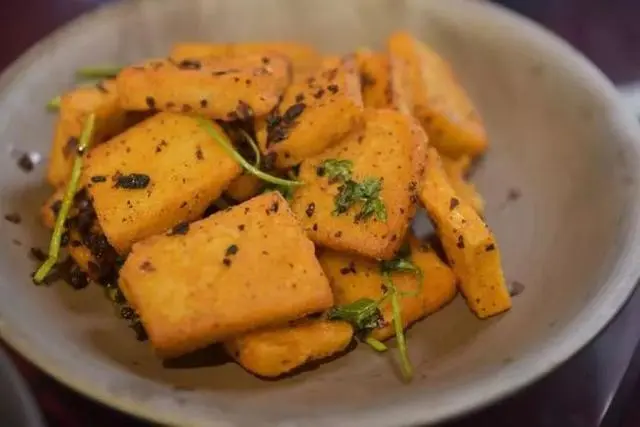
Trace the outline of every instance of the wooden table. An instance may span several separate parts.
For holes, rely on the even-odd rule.
[[[640,419],[640,410],[628,402],[636,402],[640,397],[640,389],[635,389],[640,367],[640,352],[635,353],[640,337],[640,292],[636,292],[621,313],[609,327],[581,352],[552,374],[510,399],[470,417],[448,424],[449,427],[501,427],[511,426],[588,427],[595,426],[612,427],[624,421],[626,427],[636,426]],[[627,83],[640,78],[640,0],[496,0],[543,23],[567,39],[589,56],[617,83]],[[5,0],[0,7],[0,69],[5,67],[23,51],[58,26],[78,15],[110,0]],[[29,382],[48,421],[53,426],[145,426],[146,424],[89,401],[60,385],[14,354],[14,359]]]

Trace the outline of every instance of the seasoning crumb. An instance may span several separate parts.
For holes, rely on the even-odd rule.
[[[99,183],[106,182],[107,180],[106,176],[98,175],[91,177],[91,182],[95,183]]]
[[[316,99],[321,99],[323,96],[325,92],[325,90],[321,88],[317,92],[313,94],[313,97]]]
[[[153,272],[156,270],[152,263],[149,261],[147,260],[140,264],[140,270],[146,272]]]
[[[511,188],[508,193],[507,196],[507,201],[515,201],[519,199],[522,195],[521,191],[519,189],[515,188]]]
[[[223,259],[222,263],[226,266],[228,267],[231,266],[232,262],[229,258],[223,258]]]
[[[296,103],[302,103],[304,101],[305,97],[303,93],[300,93],[296,95],[295,100]]]
[[[181,222],[172,228],[168,234],[169,236],[180,235],[185,235],[188,233],[189,229],[189,223],[187,222]]]
[[[187,59],[180,61],[177,65],[178,68],[188,70],[197,70],[201,68],[201,64],[200,61],[190,59]]]
[[[314,225],[313,223],[312,229],[313,231],[317,231],[318,229],[318,225],[316,222]]]
[[[335,238],[341,238],[343,233],[341,232],[343,231],[337,231],[334,235]]]
[[[332,84],[327,86],[327,90],[333,94],[334,94],[338,93],[339,89],[339,86],[335,84]]]
[[[237,245],[236,244],[232,244],[226,249],[225,254],[227,257],[233,255],[235,255],[238,251],[239,249]]]
[[[145,99],[147,106],[151,109],[155,109],[156,103],[154,98],[150,96],[147,96]]]
[[[313,202],[311,202],[307,207],[305,212],[308,217],[312,217],[314,213],[315,209],[315,203]]]
[[[243,231],[245,229],[245,225],[243,224],[239,224],[241,225],[237,225],[239,226],[237,227],[239,231]]]
[[[202,108],[206,108],[208,104],[208,101],[206,99],[202,99],[200,102],[201,109]]]
[[[459,235],[457,241],[456,246],[461,249],[463,249],[465,246],[464,239],[462,235]]]
[[[279,209],[279,203],[278,201],[274,201],[271,205],[269,209],[270,212],[277,213]]]
[[[450,210],[454,210],[459,204],[459,199],[452,197],[450,201],[450,205],[449,208]]]
[[[491,243],[492,244],[489,244],[485,246],[485,250],[486,252],[490,252],[495,250],[495,244]]]
[[[200,145],[198,145],[196,149],[196,156],[197,160],[204,160],[204,155],[202,149]]]
[[[144,189],[149,185],[150,181],[150,177],[145,174],[135,173],[131,173],[131,174],[114,176],[116,183],[114,188],[133,189]]]
[[[20,215],[16,213],[9,213],[4,216],[5,220],[14,224],[20,224],[22,220],[22,219]]]

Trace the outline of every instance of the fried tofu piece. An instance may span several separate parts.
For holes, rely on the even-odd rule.
[[[406,328],[420,319],[437,311],[452,300],[456,294],[456,278],[449,266],[444,263],[430,246],[422,244],[413,237],[409,239],[411,251],[411,261],[423,271],[422,287],[420,287],[420,278],[414,273],[393,273],[391,278],[398,291],[407,293],[399,296],[403,325]],[[318,258],[331,284],[336,306],[349,304],[363,298],[369,298],[375,301],[379,300],[384,294],[382,287],[383,280],[378,262],[360,256],[332,251],[323,251]],[[371,335],[378,340],[384,340],[394,336],[393,318],[390,300],[386,300],[380,307],[385,326],[373,330]]]
[[[286,90],[282,101],[276,109],[266,117],[256,120],[256,134],[258,143],[265,154],[276,156],[275,163],[278,168],[284,169],[298,164],[305,159],[320,153],[328,147],[336,143],[350,131],[361,124],[363,111],[359,79],[354,58],[348,56],[339,62],[332,58],[325,61],[321,69],[306,80],[294,83]]]
[[[475,210],[468,202],[457,195],[450,184],[437,151],[430,146],[427,156],[426,172],[423,179],[420,197],[433,223],[453,270],[460,280],[460,288],[471,310],[480,318],[486,318],[508,310],[511,306],[511,298],[503,274],[499,249],[494,235]]]
[[[299,218],[311,239],[319,245],[342,251],[351,252],[378,259],[391,259],[400,246],[415,212],[418,185],[422,177],[427,140],[423,130],[412,118],[392,110],[367,110],[363,131],[352,133],[339,144],[326,150],[322,154],[306,160],[301,164],[299,178],[305,184],[295,191],[292,202],[292,208]],[[352,165],[352,180],[358,183],[368,180],[381,180],[380,199],[386,210],[386,221],[378,220],[375,215],[364,219],[359,219],[362,203],[358,202],[345,213],[336,214],[336,196],[341,192],[342,184],[331,180],[322,173],[322,166],[325,160],[349,161]]]
[[[275,54],[287,58],[291,63],[294,73],[299,70],[303,71],[313,67],[317,66],[320,60],[320,56],[315,48],[307,44],[296,42],[257,42],[253,43],[238,43],[224,44],[202,43],[178,43],[174,45],[169,56],[177,62],[190,59],[199,59],[215,57],[227,57],[257,55],[266,55]]]
[[[125,129],[128,124],[126,111],[120,107],[114,80],[106,80],[96,85],[78,87],[62,96],[60,104],[59,115],[56,125],[53,144],[51,149],[47,172],[47,180],[54,187],[61,187],[66,184],[70,176],[76,150],[84,123],[90,113],[94,113],[96,117],[92,144],[95,145],[116,135]]]
[[[118,74],[117,83],[121,106],[128,110],[155,110],[186,113],[195,112],[211,118],[226,121],[232,121],[266,114],[274,108],[290,81],[289,62],[280,56],[262,56],[256,55],[243,57],[196,59],[175,62],[170,60],[152,60],[140,65],[126,67]]]
[[[243,202],[257,195],[264,187],[264,182],[259,178],[252,174],[244,173],[232,181],[226,189],[226,194],[236,202]]]
[[[92,197],[99,222],[111,245],[121,254],[126,253],[133,243],[166,230],[181,222],[194,220],[200,217],[210,203],[218,198],[231,181],[241,174],[241,167],[202,129],[193,117],[166,112],[157,114],[89,152],[86,156],[82,179]],[[218,127],[218,132],[224,136],[222,129]]]
[[[466,179],[466,175],[469,169],[472,160],[466,155],[456,159],[445,157],[441,157],[443,167],[451,185],[457,195],[468,203],[482,216],[485,204],[484,199],[481,194],[477,191],[475,185]]]
[[[353,334],[352,328],[347,322],[330,321],[319,319],[305,320],[290,326],[280,326],[252,332],[225,342],[225,347],[228,353],[246,370],[261,377],[274,378],[291,372],[313,361],[320,361],[346,350],[352,340]]]
[[[365,49],[361,49],[356,52],[356,58],[358,65],[360,76],[363,103],[365,107],[372,108],[388,108],[392,107],[392,98],[390,76],[390,65],[388,56],[384,53],[370,51]]]
[[[154,236],[135,244],[121,271],[120,286],[126,298],[139,315],[157,353],[164,358],[175,357],[220,341],[224,341],[253,330],[280,324],[328,309],[333,305],[333,297],[327,280],[316,258],[314,245],[306,236],[285,201],[278,193],[270,192],[191,224],[188,228],[169,235]]]
[[[391,68],[393,91],[396,104],[411,111],[421,122],[428,134],[432,145],[441,153],[455,158],[464,155],[475,156],[485,151],[488,145],[486,133],[481,119],[466,92],[457,80],[449,64],[434,51],[405,32],[396,32],[390,36],[387,47],[391,60]]]

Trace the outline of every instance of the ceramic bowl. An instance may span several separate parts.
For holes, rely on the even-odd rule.
[[[639,160],[640,133],[634,118],[621,108],[613,85],[592,65],[569,46],[527,20],[487,3],[452,0],[349,0],[197,1],[143,0],[117,3],[82,17],[38,44],[7,70],[0,80],[0,207],[3,213],[18,212],[24,218],[20,225],[0,220],[0,331],[3,338],[34,363],[74,389],[114,407],[165,424],[219,426],[387,426],[428,424],[457,416],[504,397],[553,369],[592,339],[618,311],[632,291],[640,272],[638,244],[640,215]],[[411,384],[402,384],[389,356],[377,354],[362,346],[346,356],[310,372],[278,382],[263,382],[231,363],[213,367],[207,358],[163,366],[146,343],[137,342],[95,285],[78,293],[63,284],[36,288],[28,277],[36,265],[27,256],[29,246],[45,247],[48,235],[37,222],[37,210],[50,191],[44,183],[44,164],[27,175],[16,166],[16,154],[24,150],[47,154],[55,116],[44,111],[46,100],[72,86],[74,70],[80,66],[123,63],[166,54],[172,42],[198,40],[214,42],[287,39],[311,42],[327,52],[347,52],[360,46],[382,47],[386,37],[395,29],[407,29],[449,59],[485,119],[492,145],[474,177],[487,201],[487,217],[501,244],[506,278],[525,286],[509,313],[483,322],[474,317],[460,298],[410,330],[407,337],[417,376]]]

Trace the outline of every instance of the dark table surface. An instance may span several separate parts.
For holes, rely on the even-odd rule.
[[[640,400],[640,351],[636,351],[640,340],[640,291],[635,293],[614,321],[588,346],[552,374],[509,399],[469,417],[447,424],[447,427],[517,426],[528,427],[585,427],[640,426],[640,405],[634,404]],[[616,83],[623,84],[640,81],[640,0],[500,0],[499,2],[540,22],[568,40],[585,53]],[[6,66],[32,44],[72,18],[110,0],[0,0],[0,70]],[[49,425],[65,427],[79,426],[145,426],[146,424],[87,400],[54,381],[12,352],[13,359],[31,387]]]

